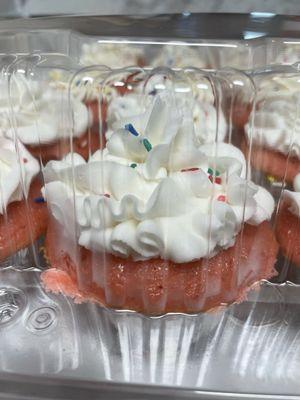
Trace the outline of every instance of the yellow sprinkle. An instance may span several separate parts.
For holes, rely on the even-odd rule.
[[[275,182],[275,177],[271,175],[267,175],[267,179],[271,184]]]
[[[50,78],[54,80],[60,80],[62,76],[61,72],[57,70],[52,70],[49,74]]]
[[[50,266],[51,264],[49,259],[47,255],[45,246],[40,246],[39,250],[40,252],[43,256],[45,260],[47,265]]]

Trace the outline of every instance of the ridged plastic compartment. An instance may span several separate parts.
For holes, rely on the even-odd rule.
[[[25,264],[15,260],[3,265],[0,272],[1,281],[0,296],[0,322],[1,342],[0,351],[1,373],[29,375],[37,379],[45,374],[62,379],[75,378],[80,387],[80,381],[114,382],[183,388],[188,388],[204,396],[218,392],[219,396],[243,394],[247,396],[264,394],[273,397],[277,395],[297,395],[299,374],[298,336],[299,324],[299,289],[296,269],[279,258],[277,269],[282,272],[274,282],[262,281],[259,289],[250,292],[246,301],[220,309],[215,313],[201,313],[197,315],[172,314],[156,317],[148,317],[134,312],[110,310],[91,303],[77,304],[60,294],[46,293],[40,281],[40,272],[48,268],[38,246],[35,252],[35,260],[25,257]],[[84,84],[86,76],[100,91],[116,82],[123,82],[119,75],[128,77],[128,72],[139,71],[147,77],[150,72],[136,67],[131,70],[112,71],[102,66],[83,69],[78,63],[78,53],[82,39],[76,39],[77,34],[68,32],[65,40],[47,46],[47,53],[59,48],[56,55],[42,53],[34,56],[19,56],[12,60],[5,57],[3,70],[7,69],[14,75],[30,72],[33,79],[43,80],[46,84],[53,70],[69,82],[69,93],[76,93],[76,81]],[[255,93],[260,77],[266,72],[246,73],[227,69],[210,72],[189,69],[185,71],[186,77],[194,75],[211,83],[218,110],[223,111],[228,120],[228,135],[226,140],[240,146],[240,132],[234,120],[234,111],[238,109],[245,89],[251,109],[255,108]],[[8,37],[7,52],[15,53],[25,42],[29,49],[35,51],[42,47],[39,43],[31,47],[33,34],[17,33]],[[66,117],[69,134],[72,140],[72,111]],[[289,282],[287,274],[291,270],[296,271],[293,283]],[[176,81],[170,70],[156,71],[157,74],[169,74]],[[103,122],[100,117],[98,134],[102,137]],[[41,33],[41,43],[47,43],[48,36]],[[261,174],[251,176],[261,185]],[[271,189],[278,202],[280,191]],[[101,97],[99,93],[98,110],[101,104]],[[288,74],[292,70],[280,71]],[[77,57],[72,58],[73,50]]]
[[[195,53],[195,59],[199,68],[219,68],[228,66],[240,69],[250,69],[274,62],[276,58],[277,40],[261,39],[243,40],[218,40],[212,39],[186,40],[155,38],[126,38],[95,36],[88,36],[75,31],[47,29],[47,33],[43,30],[25,31],[1,31],[0,45],[2,53],[24,54],[37,52],[45,54],[52,53],[70,56],[76,62],[80,62],[84,54],[83,49],[87,46],[92,46],[95,50],[114,46],[119,53],[121,65],[109,65],[107,58],[100,62],[114,68],[134,65],[127,62],[128,46],[138,53],[140,52],[143,64],[147,66],[162,66],[175,67],[196,66],[183,63],[184,59],[181,54],[188,60],[192,57],[189,55]]]

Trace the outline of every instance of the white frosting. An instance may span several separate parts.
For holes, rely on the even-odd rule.
[[[202,47],[182,45],[175,45],[169,44],[161,47],[157,53],[156,57],[151,60],[150,65],[156,67],[162,66],[172,68],[194,67],[201,68],[215,68],[217,65],[217,58],[215,54],[210,49]]]
[[[74,237],[74,225],[79,234],[78,243],[88,249],[99,252],[104,251],[123,257],[131,257],[135,260],[142,260],[159,257],[180,263],[213,256],[221,249],[232,246],[243,222],[258,224],[271,217],[274,206],[274,201],[268,192],[245,179],[246,165],[244,157],[241,151],[229,144],[221,143],[198,146],[194,133],[192,119],[176,107],[175,100],[167,96],[157,96],[144,131],[137,136],[122,128],[115,131],[108,142],[106,149],[97,151],[88,162],[78,155],[69,155],[62,161],[52,161],[45,167],[45,194],[53,216],[62,224],[68,237]],[[218,170],[220,180],[213,185],[209,176],[208,167]],[[145,149],[145,138],[152,144],[152,149]],[[193,171],[181,171],[189,168],[198,168]]]
[[[90,122],[90,117],[87,107],[78,99],[72,98],[70,103],[72,111],[71,115],[69,103],[68,92],[63,90],[49,86],[45,88],[43,83],[33,82],[20,77],[12,77],[10,86],[5,78],[0,81],[0,135],[13,139],[15,133],[23,143],[29,145],[35,145],[52,143],[62,138],[69,138],[72,127],[74,122],[74,128],[73,135],[77,137],[81,136],[86,130]]]
[[[257,98],[257,109],[254,114],[253,126],[251,130],[251,123],[246,124],[245,130],[248,140],[252,137],[254,143],[280,152],[287,155],[296,156],[300,159],[300,80],[299,76],[289,76],[284,77],[282,76],[277,76],[264,82],[260,87]],[[252,122],[253,114],[251,114],[248,120]]]
[[[276,55],[273,60],[270,61],[273,63],[280,64],[284,64],[288,65],[293,64],[300,61],[300,43],[298,44],[289,44],[287,41],[285,48],[282,49],[279,54]]]
[[[38,174],[40,168],[36,159],[31,156],[31,155],[18,140],[15,144],[12,140],[0,137],[0,214],[4,214],[5,211],[8,205],[12,202],[21,200],[28,195],[30,184],[34,176]]]
[[[298,217],[300,217],[300,174],[297,174],[295,178],[294,177],[293,185],[294,191],[286,190],[284,190],[283,194],[283,198],[287,201],[289,205],[289,209],[292,213]]]
[[[116,43],[94,43],[92,44],[84,44],[82,47],[82,54],[80,60],[81,64],[86,66],[97,65],[104,65],[110,68],[122,68],[130,66],[135,66],[139,64],[139,62],[143,55],[142,49],[137,47],[133,45],[129,45],[122,43],[114,44]]]
[[[50,82],[50,86],[55,89],[69,91],[72,93],[72,97],[82,102],[92,101],[97,100],[99,103],[105,91],[105,98],[108,100],[119,95],[115,87],[107,85],[104,91],[101,84],[104,78],[104,71],[100,72],[96,67],[94,70],[85,71],[77,74],[75,79],[73,79],[71,85],[69,81],[69,76],[64,76],[63,72],[53,69],[49,74]],[[107,73],[112,70],[107,69]]]

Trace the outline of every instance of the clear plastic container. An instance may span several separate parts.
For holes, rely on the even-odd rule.
[[[5,89],[1,116],[3,135],[13,145],[14,179],[18,178],[19,198],[10,197],[8,204],[25,204],[15,223],[25,221],[26,237],[35,234],[30,208],[34,205],[45,211],[47,201],[48,216],[37,218],[37,226],[48,225],[16,253],[11,244],[20,240],[16,233],[4,242],[13,251],[2,261],[0,273],[0,379],[4,397],[69,398],[108,396],[115,398],[209,398],[286,398],[299,395],[298,315],[297,218],[297,185],[289,175],[290,164],[297,173],[298,76],[297,65],[255,68],[262,65],[270,52],[270,43],[262,38],[252,43],[209,40],[201,42],[190,41],[190,47],[202,47],[203,70],[192,65],[152,68],[149,62],[161,56],[162,40],[150,41],[94,38],[71,32],[8,32],[1,37],[6,54],[1,57],[1,78]],[[131,45],[136,62],[116,70],[105,49],[106,62],[83,66],[82,45],[96,44],[100,50],[102,42],[110,42],[127,57]],[[35,180],[43,192],[30,197],[25,183]],[[23,169],[34,156],[41,168],[30,175]],[[9,206],[5,205],[1,222],[4,233],[8,232]],[[248,61],[230,63],[228,48],[240,59],[242,54],[250,54]],[[2,200],[10,182],[0,188]],[[184,49],[185,45],[172,42],[168,45]],[[7,162],[3,159],[0,167],[7,172]],[[274,171],[265,170],[266,159]],[[282,208],[289,201],[293,209]],[[285,163],[276,168],[283,156]],[[25,157],[23,148],[31,153]]]

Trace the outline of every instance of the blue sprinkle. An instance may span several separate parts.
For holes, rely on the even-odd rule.
[[[149,95],[155,96],[157,94],[157,90],[155,89],[153,89],[153,90],[149,92]]]
[[[44,203],[45,201],[46,200],[42,197],[38,197],[33,200],[37,203]]]
[[[126,131],[127,130],[135,136],[139,136],[139,134],[135,129],[132,124],[126,124],[125,127]]]

